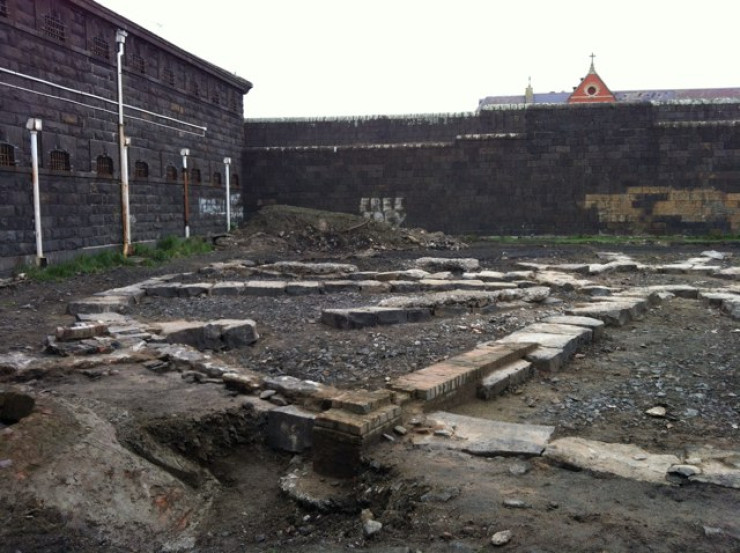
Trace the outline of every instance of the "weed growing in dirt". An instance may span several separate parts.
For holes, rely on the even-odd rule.
[[[134,245],[135,257],[126,257],[120,252],[106,251],[91,255],[81,255],[69,261],[54,264],[43,268],[32,266],[24,266],[17,273],[25,273],[27,278],[39,281],[55,281],[67,279],[78,275],[100,273],[120,266],[131,265],[153,265],[177,258],[206,253],[212,251],[213,247],[210,242],[200,237],[195,237],[184,239],[173,236],[169,236],[160,240],[155,247],[139,244]]]

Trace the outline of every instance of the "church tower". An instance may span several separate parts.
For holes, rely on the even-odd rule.
[[[594,59],[595,55],[591,53],[591,65],[588,74],[582,80],[568,99],[567,103],[611,103],[616,102],[616,98],[596,72],[594,65]]]

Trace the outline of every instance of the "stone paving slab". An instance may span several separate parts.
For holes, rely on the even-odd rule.
[[[560,315],[558,316],[551,316],[542,320],[543,323],[559,324],[568,325],[580,326],[588,328],[592,331],[594,341],[603,335],[605,325],[602,320],[590,317]]]
[[[613,326],[623,326],[632,320],[632,318],[630,306],[626,306],[614,303],[599,302],[601,303],[578,304],[571,308],[567,308],[564,312],[568,315],[601,319],[606,325]]]
[[[503,455],[515,455],[536,456],[542,454],[555,428],[550,426],[520,424],[489,420],[443,412],[436,412],[427,415],[427,421],[444,429],[451,435],[445,436],[432,434],[422,435],[417,434],[412,437],[412,442],[417,446],[461,450],[471,454],[487,457]]]
[[[119,296],[108,295],[104,296],[93,296],[77,300],[70,301],[67,307],[67,311],[70,315],[87,314],[96,314],[108,312],[116,312],[120,313],[126,310],[129,306],[133,305],[135,300],[132,296]]]
[[[676,455],[656,454],[651,454],[634,445],[599,442],[576,437],[569,437],[556,440],[550,443],[545,450],[543,456],[561,464],[595,472],[613,474],[624,478],[661,484],[667,484],[666,475],[671,466],[680,464],[680,459]]]
[[[500,338],[496,343],[507,344],[537,344],[542,347],[564,350],[563,351],[567,357],[574,354],[583,340],[579,334],[557,334],[546,332],[529,331],[526,326],[523,330],[517,331],[507,336]],[[591,334],[591,330],[581,327],[580,330],[587,335]],[[573,327],[577,329],[580,327]]]

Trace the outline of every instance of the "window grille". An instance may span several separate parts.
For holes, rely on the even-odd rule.
[[[191,180],[193,184],[197,184],[201,183],[201,173],[199,169],[193,168],[191,171]]]
[[[221,172],[214,172],[212,180],[213,185],[217,186],[222,184]]]
[[[136,161],[134,167],[134,177],[138,179],[144,179],[148,178],[149,174],[149,168],[147,163],[142,161]]]
[[[232,174],[230,178],[230,185],[234,187],[238,187],[239,185],[239,178],[237,174]]]
[[[97,157],[96,164],[96,172],[98,176],[113,177],[113,161],[111,157],[105,155],[101,155]]]
[[[48,14],[44,17],[43,28],[43,32],[48,37],[63,42],[66,40],[66,29],[64,24],[58,15],[59,14],[51,13],[53,14]]]
[[[109,50],[109,45],[107,41],[101,36],[95,36],[92,41],[91,50],[94,55],[102,58],[108,60],[110,55]]]
[[[12,145],[8,144],[0,144],[0,166],[7,167],[13,167],[15,164],[15,149]]]
[[[138,54],[134,53],[131,57],[131,66],[134,71],[144,74],[146,73],[146,62],[144,58]]]
[[[173,70],[168,67],[163,70],[163,78],[164,82],[171,86],[175,86],[175,76]]]
[[[166,166],[165,176],[166,180],[170,182],[176,182],[178,179],[178,172],[175,166],[171,165]]]
[[[55,171],[71,171],[70,161],[70,157],[68,153],[64,151],[60,150],[54,150],[50,152],[50,170]]]

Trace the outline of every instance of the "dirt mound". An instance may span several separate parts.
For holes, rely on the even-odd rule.
[[[266,250],[301,253],[306,251],[341,253],[374,250],[394,250],[424,248],[446,250],[457,250],[467,247],[463,242],[439,232],[428,232],[422,229],[395,228],[386,223],[350,214],[316,210],[282,205],[264,207],[241,228],[229,236],[219,239],[218,245],[224,247],[235,247],[254,250]]]

